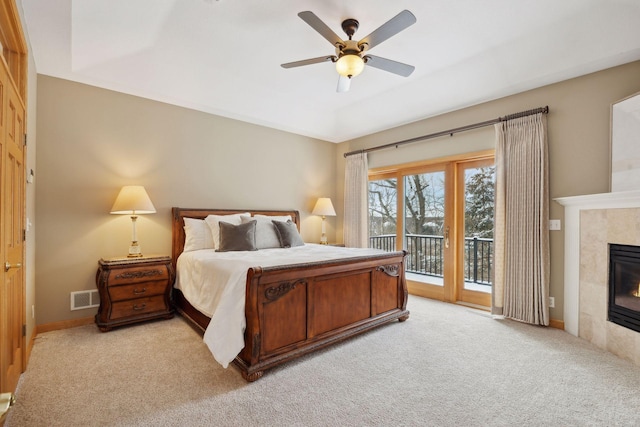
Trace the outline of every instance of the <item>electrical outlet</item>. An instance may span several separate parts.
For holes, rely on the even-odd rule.
[[[557,219],[553,219],[549,220],[549,230],[561,230],[561,220]]]
[[[554,308],[555,306],[555,298],[553,297],[549,297],[549,308]]]

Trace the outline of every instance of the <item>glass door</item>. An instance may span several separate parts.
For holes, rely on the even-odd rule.
[[[369,190],[369,209],[370,247],[391,251],[403,249],[407,251],[406,270],[407,285],[411,293],[431,298],[452,302],[461,302],[489,307],[491,299],[493,267],[494,161],[492,153],[479,156],[462,158],[439,163],[385,169],[385,171],[370,173]]]
[[[398,242],[397,238],[398,222],[397,209],[398,179],[394,176],[369,181],[369,247],[391,251],[402,250],[402,244]]]
[[[448,280],[446,266],[450,244],[450,226],[447,221],[446,172],[442,166],[436,166],[428,170],[403,176],[404,188],[403,246],[408,252],[406,267],[407,279],[417,287],[421,288],[421,292],[433,298],[444,299],[445,283]]]
[[[458,215],[462,222],[458,228],[461,232],[458,244],[462,254],[458,253],[458,262],[457,300],[469,303],[485,306],[490,306],[491,298],[493,271],[494,202],[495,168],[493,159],[458,163],[458,181],[462,187],[459,191],[457,207]]]

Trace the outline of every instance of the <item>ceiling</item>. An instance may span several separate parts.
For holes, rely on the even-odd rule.
[[[346,0],[269,0],[21,0],[38,73],[79,82],[333,142],[340,142],[483,102],[640,59],[640,0],[540,0],[532,1],[496,0]],[[301,11],[311,10],[339,36],[346,38],[339,24],[346,18],[356,18],[361,26],[353,38],[359,40],[403,10],[408,9],[417,17],[417,23],[370,50],[375,55],[416,66],[414,73],[406,78],[370,67],[352,80],[350,92],[336,93],[338,76],[333,63],[323,63],[284,70],[279,64],[335,53],[331,44],[296,15]]]

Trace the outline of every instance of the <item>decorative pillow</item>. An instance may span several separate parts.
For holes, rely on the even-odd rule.
[[[235,214],[225,215],[210,215],[205,218],[205,221],[209,227],[213,238],[214,249],[219,248],[220,244],[220,232],[219,223],[221,220],[231,224],[237,225],[241,224],[241,217],[251,217],[250,213],[246,213]]]
[[[274,220],[273,223],[275,227],[282,247],[287,248],[298,246],[303,246],[304,242],[299,233],[296,224],[289,220],[287,222],[277,221]]]
[[[247,223],[236,225],[230,224],[223,221],[219,221],[220,233],[220,244],[216,252],[237,251],[252,251],[257,250],[255,242],[256,221],[251,221]]]
[[[203,249],[214,249],[214,244],[212,234],[210,229],[205,220],[184,217],[185,244],[183,251],[185,252]]]
[[[291,220],[291,216],[274,216],[256,215],[253,217],[242,217],[242,223],[246,223],[252,221],[256,221],[256,230],[255,234],[256,240],[256,249],[280,248],[281,244],[272,220],[286,221]]]

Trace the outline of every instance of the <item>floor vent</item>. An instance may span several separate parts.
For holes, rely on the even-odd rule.
[[[75,310],[99,307],[99,292],[96,290],[88,290],[86,291],[81,291],[71,292],[70,296],[71,306],[71,310]]]

